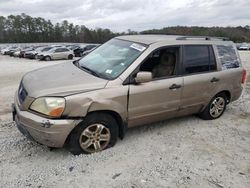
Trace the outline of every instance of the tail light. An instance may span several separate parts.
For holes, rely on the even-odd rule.
[[[240,83],[244,84],[246,82],[247,78],[247,72],[244,68],[242,75],[242,82]]]

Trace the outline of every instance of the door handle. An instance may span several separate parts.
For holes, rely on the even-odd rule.
[[[169,89],[174,90],[174,89],[178,89],[182,87],[181,85],[174,84],[170,86]]]
[[[214,77],[209,81],[213,83],[220,81],[219,80],[221,79]]]

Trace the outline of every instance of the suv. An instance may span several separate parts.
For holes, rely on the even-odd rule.
[[[13,108],[13,116],[17,126],[24,135],[38,142],[51,147],[65,147],[74,154],[98,152],[115,145],[118,137],[123,138],[128,128],[176,117],[192,114],[198,114],[202,119],[209,120],[219,118],[225,110],[227,104],[238,99],[241,95],[246,76],[246,70],[243,69],[234,43],[221,38],[205,37],[189,37],[158,35],[131,35],[117,37],[107,42],[83,58],[72,63],[64,63],[32,71],[24,76],[16,93]]]

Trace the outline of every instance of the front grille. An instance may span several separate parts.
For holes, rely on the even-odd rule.
[[[22,104],[25,100],[28,95],[28,94],[24,87],[23,88],[23,84],[21,83],[18,90],[18,96],[20,104]]]

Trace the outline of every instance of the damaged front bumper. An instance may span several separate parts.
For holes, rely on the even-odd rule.
[[[15,122],[17,127],[21,133],[29,139],[37,141],[37,142],[50,147],[63,147],[66,140],[69,134],[80,121],[81,120],[65,119],[50,119],[39,116],[28,111],[23,111],[19,108],[15,98],[15,104],[12,105],[13,122],[14,120]]]

